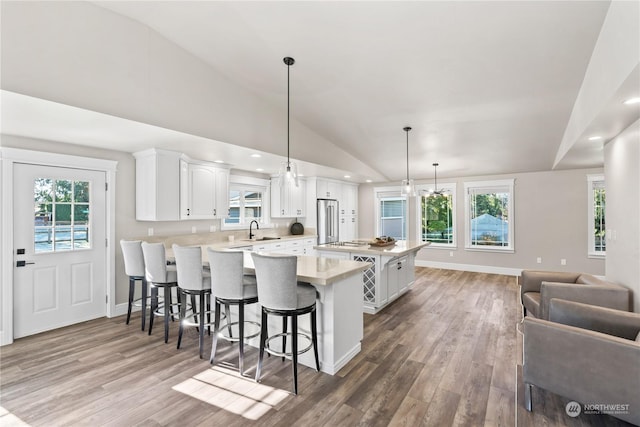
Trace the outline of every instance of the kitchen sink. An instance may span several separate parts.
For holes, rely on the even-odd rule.
[[[255,242],[271,240],[278,240],[282,238],[278,237],[273,237],[265,236],[267,237],[263,237],[255,239],[241,239],[244,241],[255,241]]]

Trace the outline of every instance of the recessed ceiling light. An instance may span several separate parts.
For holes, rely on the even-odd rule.
[[[252,154],[251,153],[251,157],[255,158],[259,158],[262,157],[260,154],[256,153]]]
[[[373,181],[371,179],[367,179],[366,181],[367,183],[371,183]]]
[[[352,177],[349,175],[344,175],[344,178],[348,178],[347,179]]]
[[[261,172],[265,170],[262,168],[257,168],[256,171]]]
[[[215,163],[223,164],[225,162],[222,160],[214,160]]]
[[[588,138],[589,141],[594,141],[602,139],[602,136],[593,136]]]
[[[640,103],[640,97],[634,97],[629,99],[628,99],[623,102],[626,105],[628,105]]]

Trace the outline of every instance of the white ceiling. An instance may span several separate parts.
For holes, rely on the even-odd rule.
[[[229,79],[273,103],[281,103],[287,74],[281,58],[292,55],[297,61],[291,69],[291,116],[379,173],[374,179],[401,180],[406,173],[405,125],[413,128],[409,135],[410,167],[412,178],[432,178],[434,161],[440,162],[439,176],[463,176],[551,170],[609,4],[605,1],[433,2],[287,2],[163,1],[129,2],[99,1],[93,3],[144,24],[196,56]],[[137,127],[140,144],[131,144],[131,137],[119,143],[116,123],[102,129],[113,135],[94,138],[91,144],[130,151],[162,139],[156,132],[172,132],[155,127]],[[556,168],[602,166],[602,141],[593,149],[576,140],[576,149],[568,153],[566,162],[558,161]],[[3,112],[3,129],[13,129],[14,134],[36,133],[33,119],[27,127]],[[228,146],[235,155],[224,160],[241,169],[254,170],[245,159],[250,149]],[[180,147],[180,138],[166,138],[165,148]],[[69,134],[82,132],[84,120],[77,120]],[[343,172],[324,169],[324,173],[338,178]],[[276,164],[281,158],[262,153]],[[54,122],[43,133],[51,134]]]

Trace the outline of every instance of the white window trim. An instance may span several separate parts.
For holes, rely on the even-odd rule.
[[[514,211],[514,201],[515,197],[514,190],[514,185],[515,179],[507,179],[505,180],[483,181],[464,182],[464,186],[465,204],[464,202],[465,216],[465,250],[472,251],[506,253],[515,253],[515,243],[514,224],[515,220]],[[503,247],[493,247],[489,246],[483,247],[471,246],[470,213],[470,209],[469,190],[482,187],[505,187],[509,188],[510,195],[508,204],[509,220],[508,224],[509,242],[509,246]]]
[[[597,252],[594,250],[595,244],[595,237],[593,232],[594,220],[594,207],[593,186],[595,182],[604,182],[605,178],[603,174],[587,174],[588,209],[587,234],[588,236],[588,246],[587,250],[588,258],[597,259],[606,259],[606,250],[603,252]]]
[[[405,199],[407,209],[406,210],[405,228],[404,235],[408,237],[409,227],[409,214],[408,210],[409,206],[409,201],[407,196],[403,197],[401,194],[401,186],[389,186],[385,187],[376,187],[373,189],[375,222],[376,236],[381,236],[380,221],[380,200],[379,193],[398,193],[398,198]]]
[[[268,229],[274,227],[271,222],[270,211],[270,187],[272,181],[254,177],[237,175],[230,175],[229,180],[229,189],[236,187],[240,187],[243,189],[258,189],[263,190],[263,215],[261,220],[259,220],[260,227]],[[224,219],[220,219],[220,228],[222,231],[245,230],[250,225],[246,224],[226,224]]]
[[[457,202],[456,204],[457,196],[456,191],[457,187],[457,183],[443,183],[439,185],[440,189],[444,190],[450,193],[452,197],[453,238],[453,240],[451,244],[437,243],[432,243],[423,249],[457,249],[457,220],[456,210]],[[416,192],[420,196],[416,198],[415,208],[416,228],[416,234],[415,238],[417,242],[422,242],[421,229],[421,220],[422,218],[421,203],[422,192],[428,192],[433,186],[429,184],[421,184],[416,186]]]

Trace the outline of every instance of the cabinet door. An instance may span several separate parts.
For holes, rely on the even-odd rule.
[[[299,180],[299,186],[279,185],[278,179],[272,179],[271,184],[271,217],[305,217],[306,189],[306,185],[304,180]]]
[[[341,185],[337,182],[329,180],[323,179],[318,179],[316,184],[317,192],[317,198],[340,199]]]
[[[181,161],[181,219],[207,219],[214,218],[216,187],[216,169],[206,165]]]
[[[299,180],[299,187],[288,187],[289,196],[288,198],[289,202],[289,206],[288,213],[290,217],[305,217],[306,193],[306,184],[304,180]]]
[[[372,266],[362,272],[364,304],[373,307],[380,307],[387,299],[386,289],[382,287],[386,285],[383,280],[380,280],[379,265],[379,257],[374,257],[365,255],[353,254],[352,253],[351,260],[372,263]]]
[[[356,185],[348,184],[343,184],[341,188],[341,197],[340,201],[341,205],[340,210],[342,214],[347,215],[357,215],[357,208],[358,188]]]
[[[229,170],[217,168],[215,174],[215,195],[214,218],[227,218],[229,215]]]

